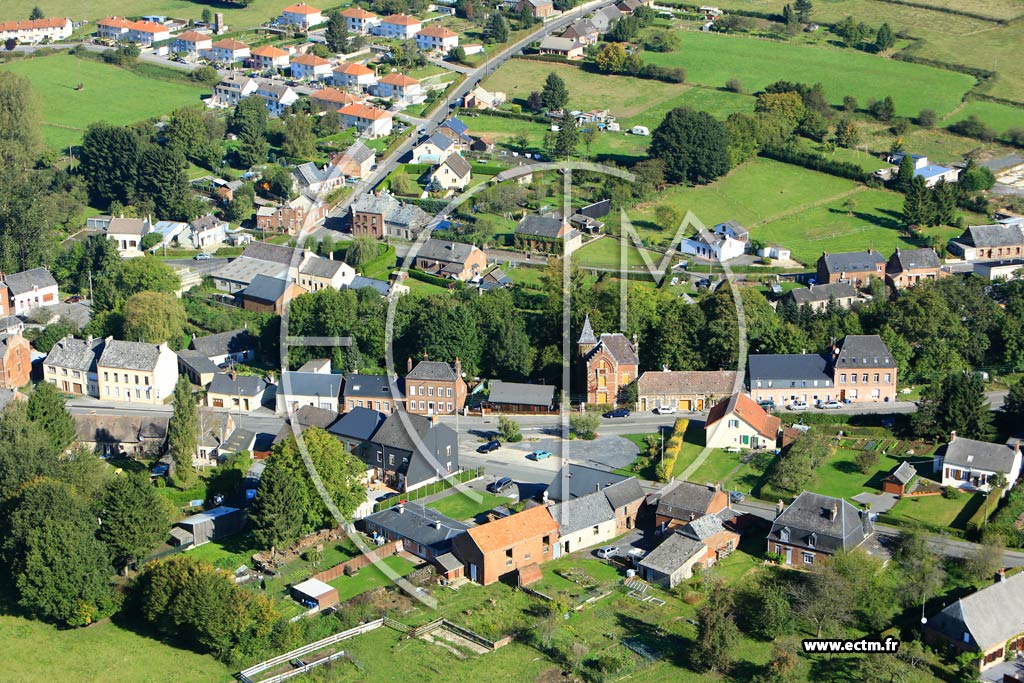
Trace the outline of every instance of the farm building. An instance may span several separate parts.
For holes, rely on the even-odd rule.
[[[322,610],[339,603],[339,595],[337,589],[322,581],[312,578],[291,587],[291,594],[296,601],[309,608]]]
[[[247,522],[247,511],[231,507],[221,506],[216,508],[190,516],[178,522],[176,526],[171,529],[171,545],[184,546],[198,546],[204,543],[234,534],[242,530]]]

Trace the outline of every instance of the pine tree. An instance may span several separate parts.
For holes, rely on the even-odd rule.
[[[875,47],[880,52],[884,52],[892,48],[895,44],[895,37],[888,23],[883,23],[876,34]]]
[[[933,220],[936,225],[952,225],[955,219],[955,213],[957,205],[958,193],[958,189],[956,185],[947,183],[941,179],[932,189],[934,212]]]
[[[266,549],[286,547],[300,536],[303,520],[303,511],[296,503],[303,495],[302,484],[289,472],[283,468],[268,468],[261,480],[259,494],[256,498],[250,513],[250,518],[254,539],[259,546]]]
[[[335,11],[328,14],[328,24],[325,36],[327,46],[333,53],[346,53],[349,49],[349,33],[346,19],[342,16],[340,12]]]
[[[509,28],[508,23],[504,16],[498,12],[493,12],[488,22],[485,31],[488,41],[492,43],[503,43],[507,41],[509,36]]]
[[[555,156],[567,159],[575,154],[579,141],[579,131],[572,120],[567,117],[563,120],[555,141]]]
[[[782,12],[783,22],[788,25],[794,25],[799,21],[796,13],[791,4],[784,4]]]
[[[192,396],[191,385],[186,375],[180,375],[173,394],[173,412],[168,425],[168,449],[174,458],[175,466],[175,482],[181,488],[186,488],[194,482],[196,474],[193,465],[193,460],[198,444],[198,420],[196,404]]]
[[[909,191],[912,182],[914,178],[914,162],[909,154],[904,154],[899,165],[895,185],[896,189],[905,192]]]
[[[58,392],[55,386],[47,382],[42,382],[36,386],[29,398],[28,405],[28,418],[42,426],[58,454],[70,445],[75,436],[75,424],[73,419],[67,412],[64,400]]]
[[[927,226],[933,224],[934,208],[932,202],[932,194],[926,186],[923,177],[915,176],[906,193],[902,214],[905,225]]]
[[[799,22],[805,23],[809,22],[813,10],[813,6],[811,0],[795,0],[794,7],[796,11]]]
[[[569,91],[563,79],[552,71],[547,77],[543,88],[541,92],[541,102],[544,108],[548,110],[559,110],[563,108],[567,105],[569,98]]]
[[[116,567],[126,570],[129,565],[143,558],[159,545],[165,535],[168,522],[162,500],[147,478],[140,474],[126,474],[112,478],[106,486],[101,503],[100,514],[101,523],[97,536],[105,544]]]

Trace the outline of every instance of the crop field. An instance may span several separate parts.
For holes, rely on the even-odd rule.
[[[823,83],[829,102],[840,105],[844,96],[851,95],[864,105],[871,98],[880,99],[887,95],[893,97],[898,114],[911,117],[924,108],[934,109],[940,116],[952,111],[975,82],[972,76],[909,63],[884,59],[877,56],[850,50],[789,44],[740,36],[688,31],[681,31],[679,50],[669,53],[645,53],[645,61],[659,65],[686,68],[688,81],[721,88],[730,78],[738,78],[747,91],[755,91],[777,80]]]
[[[42,104],[42,129],[44,140],[50,146],[61,149],[80,143],[84,130],[90,123],[101,121],[122,125],[169,112],[179,107],[200,102],[200,96],[209,92],[206,88],[185,83],[148,78],[118,67],[65,54],[18,61],[1,67],[29,79]],[[75,89],[80,82],[84,86],[81,90]]]

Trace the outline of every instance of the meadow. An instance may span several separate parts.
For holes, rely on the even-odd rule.
[[[864,106],[870,98],[893,97],[898,115],[915,116],[921,109],[932,108],[941,116],[953,110],[960,102],[964,94],[974,86],[976,79],[967,75],[909,63],[884,59],[876,55],[825,47],[798,45],[731,35],[688,31],[681,31],[679,49],[669,53],[645,53],[644,59],[650,63],[687,69],[687,81],[722,88],[729,79],[738,78],[747,92],[754,92],[777,80],[785,80],[809,83],[821,82],[831,103],[839,105],[847,94],[854,97]]]
[[[82,59],[66,54],[59,54],[13,62],[0,67],[29,79],[41,102],[43,139],[49,145],[60,150],[79,144],[84,130],[90,123],[101,121],[122,125],[167,113],[177,108],[200,102],[201,96],[209,92],[208,88],[179,81],[162,80],[141,76],[131,71],[96,61]],[[84,86],[81,90],[75,89],[80,82]]]
[[[948,126],[974,115],[1001,134],[1012,128],[1024,128],[1024,108],[1019,108],[997,103],[982,101],[970,101],[951,115],[942,121],[942,126]]]
[[[109,16],[125,16],[160,15],[178,18],[200,20],[204,8],[216,12],[224,12],[227,23],[233,28],[258,25],[277,15],[289,3],[278,0],[251,0],[247,3],[210,0],[205,1],[185,0],[134,0],[129,4],[119,0],[47,0],[42,6],[48,16],[67,16],[74,21],[93,20]],[[37,0],[3,0],[4,20],[27,19],[33,7],[40,4]],[[315,5],[324,10],[338,6],[346,6],[352,3],[331,3]]]

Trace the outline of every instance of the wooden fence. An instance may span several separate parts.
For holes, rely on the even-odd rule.
[[[263,672],[317,651],[334,644],[377,629],[384,625],[384,619],[381,618],[336,634],[260,663],[242,671],[237,676],[242,683],[257,683],[253,677]],[[306,672],[318,666],[326,663],[344,655],[343,651],[319,660],[264,679],[259,679],[259,683],[276,683]]]
[[[337,565],[315,575],[312,578],[325,582],[329,582],[343,575],[346,569],[350,567],[354,570],[359,570],[381,559],[403,551],[404,547],[403,541],[399,539],[385,544]]]

